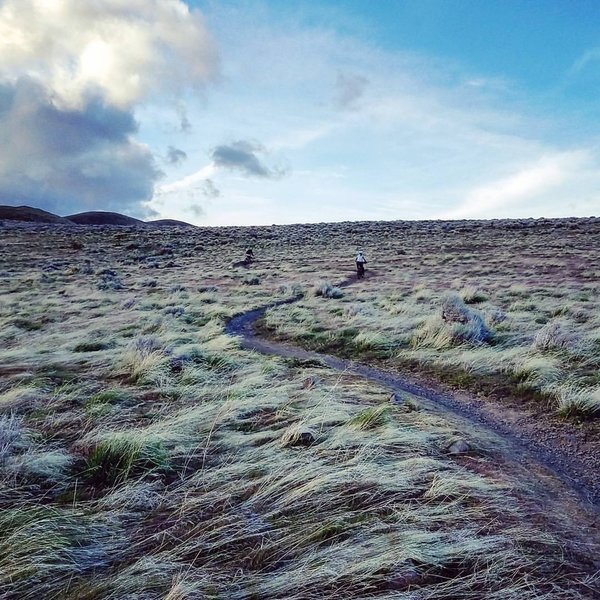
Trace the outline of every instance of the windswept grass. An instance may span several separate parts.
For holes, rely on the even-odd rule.
[[[599,540],[578,535],[584,515],[563,510],[562,495],[529,472],[525,475],[498,459],[502,446],[497,440],[430,413],[410,394],[393,404],[386,389],[347,373],[334,373],[318,361],[260,356],[223,333],[228,316],[313,289],[315,277],[334,283],[354,274],[353,256],[346,246],[377,239],[379,260],[359,285],[337,290],[330,282],[295,304],[267,311],[266,325],[313,347],[400,364],[408,357],[448,370],[458,368],[476,378],[502,373],[564,402],[564,415],[594,416],[599,382],[593,380],[600,327],[594,312],[596,288],[591,280],[568,312],[562,308],[575,291],[538,290],[529,279],[518,288],[499,278],[498,265],[511,260],[511,247],[493,229],[495,262],[482,265],[456,223],[447,231],[440,225],[402,225],[402,236],[390,224],[335,225],[183,231],[78,228],[78,248],[72,247],[72,232],[60,229],[5,229],[7,250],[0,258],[0,269],[11,269],[11,277],[0,279],[0,573],[0,596],[7,599],[116,600],[150,599],[314,600],[341,596],[348,598],[581,600],[598,595],[598,582],[589,561]],[[535,334],[558,316],[566,329],[577,328],[576,346],[537,348]],[[442,319],[444,297],[456,289],[465,322]],[[256,250],[255,271],[232,266],[250,245]],[[306,264],[298,266],[287,253],[292,244],[305,248]],[[449,448],[462,439],[470,451],[453,454]],[[585,385],[569,388],[570,381],[585,370]],[[198,265],[200,252],[216,257],[210,265]],[[449,259],[438,265],[441,246]]]

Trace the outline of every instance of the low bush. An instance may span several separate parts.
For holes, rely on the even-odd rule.
[[[334,286],[329,282],[326,281],[316,284],[313,290],[315,296],[320,297],[332,299],[337,299],[342,298],[344,294],[340,288]]]

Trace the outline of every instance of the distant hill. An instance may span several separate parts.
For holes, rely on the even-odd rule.
[[[173,219],[163,219],[146,222],[123,214],[105,211],[92,211],[75,214],[64,217],[36,208],[25,206],[16,206],[0,205],[0,220],[6,220],[30,222],[34,223],[63,224],[96,225],[139,226],[172,227],[196,227],[186,222]]]
[[[158,220],[148,221],[146,224],[159,227],[190,227],[195,228],[196,226],[189,223],[173,219],[162,219]]]
[[[141,220],[118,213],[102,211],[91,211],[67,216],[65,218],[74,223],[84,225],[123,225],[128,226],[145,225],[145,223]]]
[[[9,220],[42,223],[68,224],[72,223],[70,220],[40,209],[27,206],[14,206],[0,205],[0,220]]]

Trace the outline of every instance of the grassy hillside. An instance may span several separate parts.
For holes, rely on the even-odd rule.
[[[547,411],[594,418],[598,351],[597,262],[599,224],[595,220],[537,224],[347,224],[283,227],[174,230],[11,226],[2,231],[5,250],[0,257],[0,597],[80,599],[219,599],[416,598],[572,599],[597,597],[599,536],[593,520],[566,489],[533,464],[510,462],[511,452],[499,438],[450,416],[430,411],[414,396],[390,403],[389,391],[354,376],[332,372],[318,363],[262,356],[245,350],[223,331],[227,318],[243,310],[304,292],[302,303],[272,310],[267,323],[281,336],[369,360],[396,361],[490,377],[500,373],[512,378],[517,364],[529,365],[515,382],[548,397]],[[313,295],[319,280],[339,281],[351,275],[353,250],[360,244],[370,260],[367,279],[336,294]],[[449,291],[463,298],[459,305],[480,315],[465,323],[440,322],[440,302]],[[251,268],[232,267],[250,245],[258,260]],[[487,337],[472,336],[475,321]]]

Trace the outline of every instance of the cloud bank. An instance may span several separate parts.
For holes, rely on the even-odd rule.
[[[149,149],[135,139],[139,127],[133,114],[140,102],[162,102],[165,91],[173,98],[186,87],[204,84],[215,74],[218,63],[216,49],[199,13],[191,10],[181,0],[97,0],[93,3],[74,0],[6,0],[0,7],[0,132],[3,142],[0,152],[0,202],[11,204],[27,203],[63,214],[80,210],[100,209],[121,211],[141,217],[149,212],[145,206],[161,174]],[[178,152],[169,154],[169,160],[181,161],[184,157]]]

